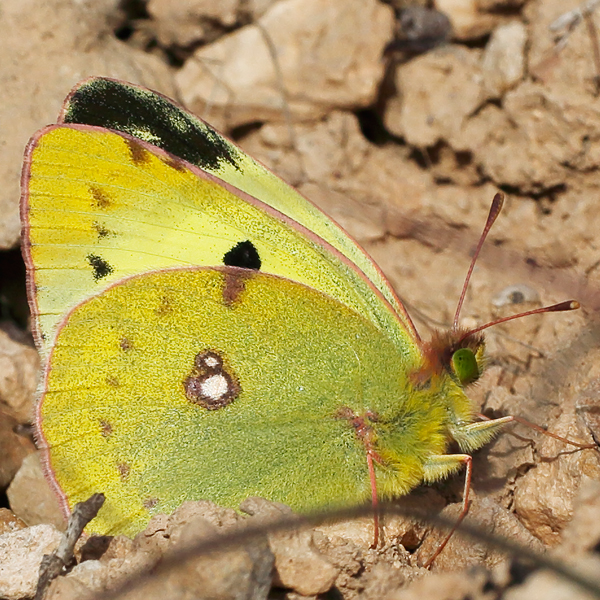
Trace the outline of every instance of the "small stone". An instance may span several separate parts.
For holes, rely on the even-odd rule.
[[[385,68],[381,56],[393,33],[393,12],[390,7],[375,0],[283,0],[273,4],[258,21],[197,50],[178,72],[176,78],[185,105],[199,114],[209,108],[212,123],[223,129],[260,121],[285,121],[285,102],[294,120],[317,120],[335,108],[364,108],[374,103]],[[282,84],[286,90],[285,99],[281,93]],[[278,70],[283,80],[278,81]]]
[[[293,590],[304,596],[311,596],[324,593],[330,589],[339,573],[339,569],[334,566],[329,559],[316,548],[313,538],[313,531],[306,530],[269,533],[269,544],[275,558],[275,584],[282,587]],[[290,517],[293,513],[287,506],[259,498],[253,497],[245,500],[239,507],[245,512],[254,516],[258,521],[266,524]]]
[[[33,453],[26,457],[8,489],[7,494],[12,511],[30,526],[43,523],[50,523],[60,530],[64,530],[66,521],[55,494],[50,487],[43,473],[38,453]]]
[[[479,12],[477,4],[477,0],[435,0],[434,6],[439,11],[446,14],[451,22],[455,38],[459,40],[469,40],[479,38],[488,33],[492,30],[499,20],[497,16]]]
[[[490,97],[497,98],[502,96],[504,92],[513,87],[521,81],[525,72],[525,48],[527,40],[527,31],[524,25],[518,21],[507,24],[499,27],[493,31],[491,38],[485,49],[482,61],[482,66],[485,88]]]
[[[147,5],[147,9],[156,27],[156,34],[159,41],[163,46],[175,45],[181,47],[190,46],[199,42],[209,40],[226,28],[231,28],[237,21],[237,12],[238,0],[220,0],[216,1],[204,0],[179,0],[175,2],[168,0],[150,0]]]
[[[8,334],[0,329],[0,406],[18,422],[23,424],[31,422],[33,415],[33,404],[38,378],[38,374],[40,361],[37,351],[31,346],[14,341]]]
[[[35,452],[35,447],[30,437],[19,432],[20,425],[16,419],[0,407],[0,489],[6,489],[19,469],[25,457],[34,452]]]
[[[21,600],[25,598],[33,597],[37,584],[41,560],[45,554],[49,554],[57,548],[62,536],[60,532],[52,525],[38,525],[0,535],[0,597],[6,600]]]
[[[465,520],[496,535],[505,537],[539,552],[543,552],[543,545],[534,537],[527,530],[511,512],[501,506],[492,498],[485,497],[479,498],[472,491],[471,502],[468,514]],[[481,542],[476,542],[467,537],[454,534],[441,554],[434,561],[432,569],[438,571],[457,569],[484,564],[489,568],[498,564],[504,559],[504,555],[492,546]],[[419,563],[425,563],[434,553],[447,534],[446,530],[434,529],[425,539],[417,553]],[[452,520],[457,519],[462,507],[460,502],[447,506],[441,514]]]
[[[16,516],[12,511],[6,508],[0,508],[0,535],[22,529],[27,527],[26,523],[21,519]]]
[[[483,100],[483,93],[480,60],[480,51],[459,46],[449,45],[414,59],[398,68],[396,76],[396,86],[400,94],[390,101],[385,116],[385,123],[390,130],[397,135],[403,136],[409,144],[419,147],[432,146],[442,140],[447,140],[451,145],[460,134],[465,122],[480,105]]]

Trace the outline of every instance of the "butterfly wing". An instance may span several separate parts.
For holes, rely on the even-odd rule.
[[[297,281],[327,294],[368,318],[390,337],[403,353],[415,355],[418,351],[415,341],[381,293],[346,256],[310,231],[273,208],[192,165],[153,146],[124,134],[90,126],[64,125],[46,128],[31,141],[26,155],[22,209],[24,228],[24,250],[29,269],[30,298],[36,321],[36,338],[42,354],[48,354],[60,319],[68,310],[117,281],[138,273],[184,266],[235,266],[253,268]]]
[[[387,336],[361,315],[317,290],[277,276],[227,267],[156,271],[124,280],[74,308],[60,327],[45,376],[44,395],[39,410],[45,445],[51,448],[48,464],[66,508],[101,490],[108,500],[93,524],[93,532],[134,534],[143,528],[152,514],[172,511],[184,500],[205,498],[233,508],[251,494],[283,502],[300,511],[359,503],[371,497],[364,445],[342,411],[363,414],[368,409],[377,412],[376,432],[379,450],[389,466],[378,473],[378,491],[382,496],[401,495],[421,480],[425,456],[443,449],[446,439],[441,427],[447,411],[441,395],[433,398],[427,390],[411,393],[398,350]],[[233,303],[227,293],[231,279],[242,271],[247,271]]]
[[[167,98],[148,89],[125,82],[106,78],[92,78],[82,82],[74,88],[65,103],[61,117],[63,122],[93,125],[123,132],[154,145],[192,164],[243,191],[291,219],[313,233],[341,253],[367,277],[398,315],[411,336],[419,338],[406,311],[380,270],[365,252],[343,229],[291,187],[202,120]]]
[[[427,457],[443,452],[447,442],[448,395],[458,393],[451,379],[441,376],[434,386],[415,386],[410,376],[422,366],[422,349],[409,321],[376,267],[343,231],[298,194],[200,121],[154,93],[113,81],[117,99],[130,92],[151,112],[141,117],[124,108],[130,130],[120,131],[108,116],[97,127],[84,115],[85,124],[66,123],[75,115],[74,105],[91,107],[92,99],[79,103],[76,89],[66,106],[64,123],[41,130],[29,144],[24,165],[22,211],[30,299],[38,346],[46,359],[42,396],[38,405],[37,430],[47,469],[66,508],[100,490],[108,496],[95,530],[102,533],[137,532],[156,511],[171,511],[185,499],[206,498],[231,506],[254,494],[285,502],[302,511],[329,505],[353,504],[371,496],[365,446],[373,443],[377,454],[377,492],[382,496],[402,495],[422,479]],[[358,434],[352,415],[372,420],[360,426],[369,433]],[[190,147],[179,140],[188,133],[195,141]],[[166,129],[155,129],[164,109]]]

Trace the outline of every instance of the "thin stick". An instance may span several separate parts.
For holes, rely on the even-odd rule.
[[[35,600],[42,600],[52,581],[70,565],[74,557],[74,548],[86,525],[95,517],[105,501],[105,495],[96,493],[92,495],[87,501],[76,504],[69,518],[67,528],[55,552],[44,556],[40,565],[39,576],[36,592]]]
[[[596,73],[594,79],[596,90],[596,94],[598,93],[600,84],[600,50],[597,31],[593,19],[592,13],[588,11],[589,12],[584,13],[584,20],[586,24],[592,47],[593,56]]]

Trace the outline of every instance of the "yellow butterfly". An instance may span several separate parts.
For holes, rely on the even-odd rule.
[[[29,143],[24,166],[22,212],[30,297],[37,345],[46,362],[36,427],[48,473],[65,509],[99,491],[108,498],[91,528],[100,534],[137,533],[156,512],[170,512],[186,499],[208,499],[233,508],[251,494],[286,503],[301,512],[403,495],[420,483],[437,481],[467,465],[467,489],[470,476],[470,452],[488,442],[511,417],[474,422],[473,407],[463,389],[480,377],[485,342],[479,330],[468,332],[456,326],[424,343],[391,287],[366,253],[336,224],[305,199],[205,123],[161,95],[124,82],[94,77],[78,85],[68,96],[59,123],[39,131]],[[450,442],[457,442],[463,453],[447,454]],[[574,308],[576,304],[562,303],[556,310]],[[500,209],[498,196],[491,221]]]

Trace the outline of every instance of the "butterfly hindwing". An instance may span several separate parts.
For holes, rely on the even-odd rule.
[[[422,477],[422,455],[444,448],[445,440],[439,426],[446,412],[441,398],[433,405],[410,393],[405,371],[398,368],[399,354],[392,342],[366,319],[330,297],[296,282],[260,272],[246,276],[234,305],[225,292],[240,268],[163,270],[127,279],[74,308],[58,333],[44,381],[45,394],[40,408],[45,444],[51,448],[50,465],[66,506],[85,499],[101,490],[108,500],[92,526],[95,532],[136,534],[155,512],[171,512],[185,499],[206,498],[234,508],[250,494],[285,502],[300,511],[360,503],[371,497],[363,444],[347,421],[348,412],[377,411],[379,421],[376,426],[382,448],[389,449],[386,458],[399,466],[380,474],[379,491],[383,496],[406,493]],[[393,422],[401,417],[404,423],[401,444]]]

